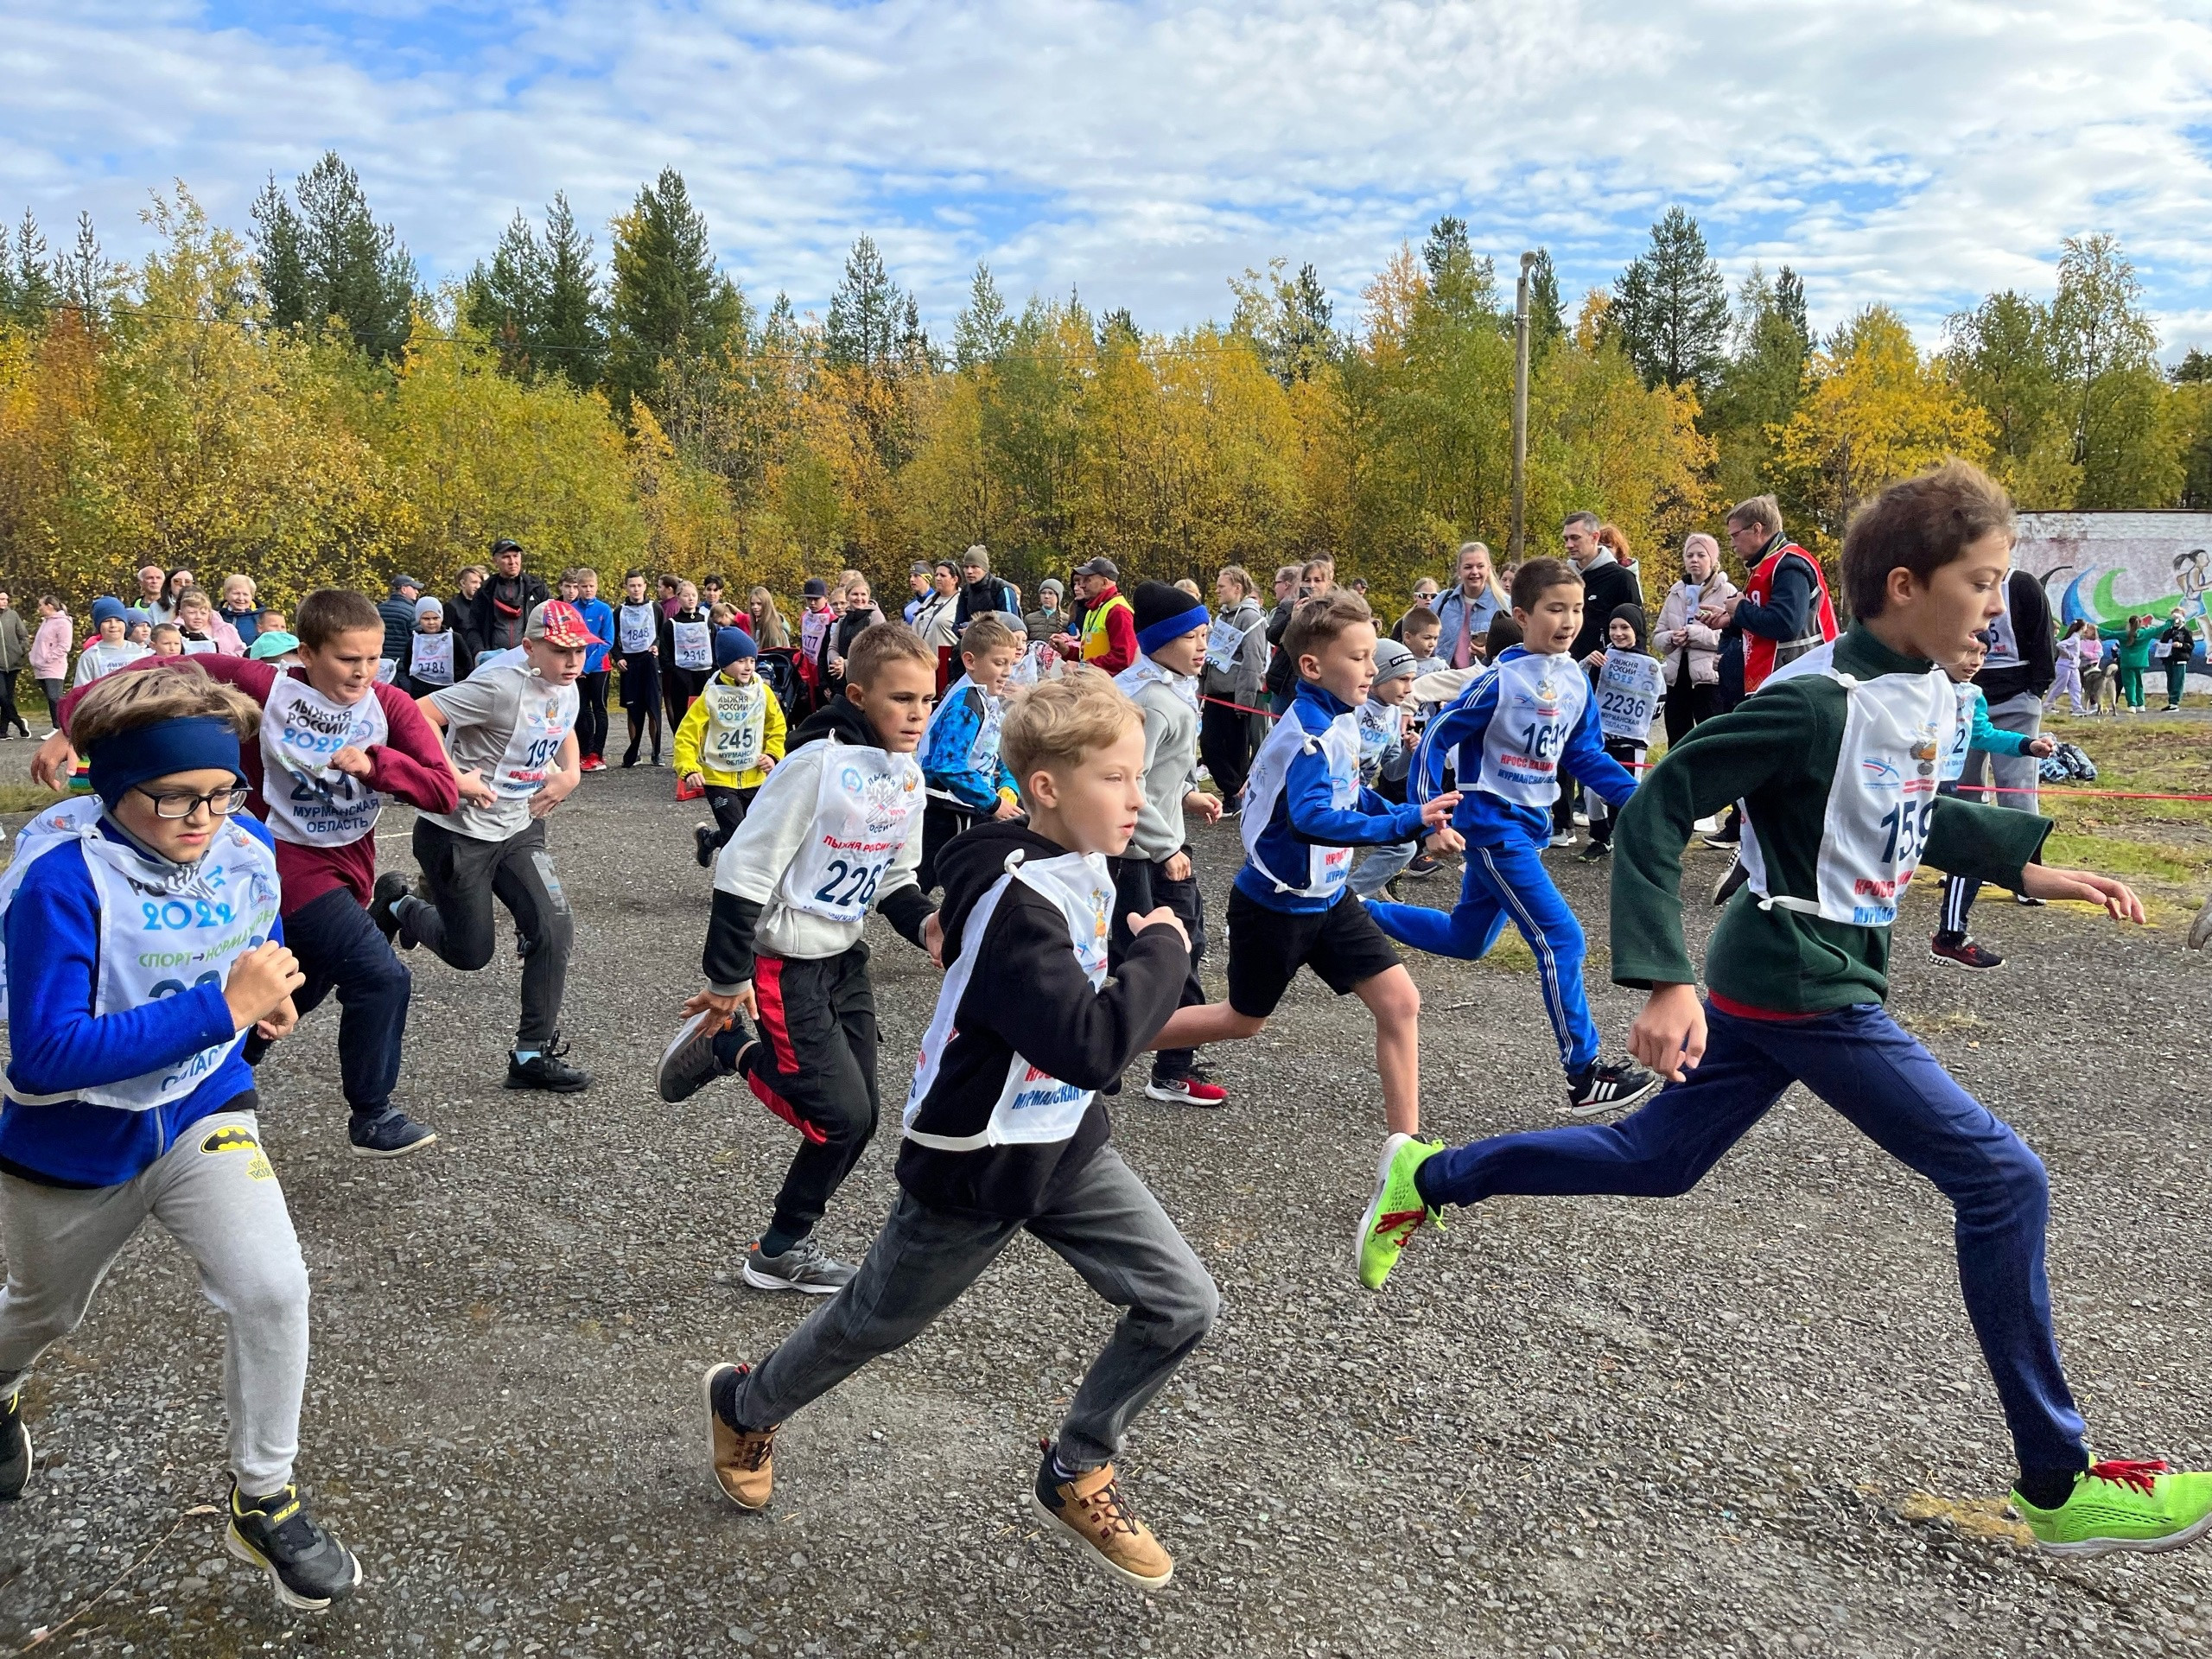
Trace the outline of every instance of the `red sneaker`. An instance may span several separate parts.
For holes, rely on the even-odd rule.
[[[1219,1108],[1227,1104],[1228,1092],[1218,1085],[1188,1077],[1175,1079],[1154,1079],[1147,1084],[1145,1092],[1149,1098],[1164,1102],[1205,1108]]]
[[[602,758],[595,755],[583,757],[580,763],[580,771],[588,772],[605,770],[605,763]]]

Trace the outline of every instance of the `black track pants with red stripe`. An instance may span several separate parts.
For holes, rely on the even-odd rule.
[[[758,956],[753,980],[761,1040],[745,1057],[745,1081],[759,1100],[800,1131],[803,1140],[777,1198],[772,1223],[776,1230],[798,1238],[811,1233],[831,1196],[851,1171],[875,1132],[879,1113],[877,1077],[878,1028],[866,944],[857,944],[837,957],[811,960]]]

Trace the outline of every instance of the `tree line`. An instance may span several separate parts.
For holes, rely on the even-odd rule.
[[[430,289],[348,166],[330,154],[287,186],[269,179],[243,232],[213,224],[181,184],[148,207],[155,249],[135,265],[107,259],[88,216],[57,252],[29,215],[0,236],[0,567],[19,590],[99,591],[144,563],[253,573],[278,597],[333,580],[374,588],[399,569],[437,582],[505,533],[540,563],[721,572],[782,589],[851,564],[895,592],[907,567],[982,541],[1018,582],[1103,552],[1133,580],[1330,554],[1389,594],[1471,537],[1503,550],[1510,509],[1514,294],[1458,218],[1446,216],[1363,284],[1359,315],[1340,319],[1315,267],[1277,260],[1229,281],[1229,319],[1164,334],[1072,294],[1012,302],[981,265],[947,338],[934,338],[869,237],[856,239],[824,316],[749,295],[725,273],[683,177],[666,169],[608,225],[607,257],[559,194],[535,222],[520,211],[465,279]],[[1567,511],[1588,507],[1620,525],[1659,580],[1681,537],[1743,497],[1772,490],[1809,546],[1832,548],[1857,502],[1947,454],[1991,466],[2026,508],[2212,505],[2212,363],[2195,351],[2168,373],[2132,266],[2110,237],[2069,239],[2048,301],[2007,291],[1958,315],[1928,353],[1891,308],[1873,303],[1816,338],[1795,271],[1755,270],[1730,293],[1693,217],[1671,208],[1618,281],[1567,306],[1548,254],[1533,265],[1528,519],[1537,546]]]

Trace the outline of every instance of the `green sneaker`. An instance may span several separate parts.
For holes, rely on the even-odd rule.
[[[2066,1502],[2055,1509],[2040,1510],[2013,1493],[2010,1500],[2044,1551],[2065,1555],[2094,1556],[2120,1550],[2151,1554],[2184,1548],[2212,1530],[2212,1473],[2171,1471],[2163,1460],[2120,1461],[2095,1462],[2079,1476]]]
[[[1420,1165],[1443,1149],[1440,1142],[1423,1142],[1406,1134],[1391,1135],[1382,1149],[1375,1192],[1363,1217],[1357,1249],[1357,1270],[1362,1285],[1371,1290],[1380,1290],[1413,1234],[1433,1218],[1441,1229],[1441,1217],[1429,1209],[1420,1194],[1414,1178]]]

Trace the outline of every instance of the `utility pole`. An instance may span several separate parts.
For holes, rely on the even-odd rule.
[[[1529,359],[1529,300],[1530,272],[1536,257],[1533,251],[1524,251],[1521,257],[1516,302],[1514,396],[1512,422],[1513,441],[1510,518],[1508,561],[1518,564],[1524,555],[1528,400]]]

